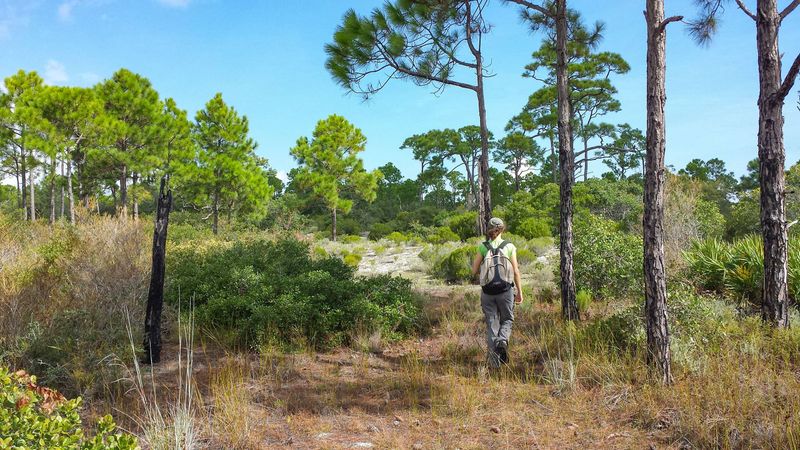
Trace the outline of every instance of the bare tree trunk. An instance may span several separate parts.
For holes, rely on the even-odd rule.
[[[166,258],[166,246],[169,215],[172,203],[172,195],[171,190],[167,190],[166,185],[167,178],[163,177],[161,183],[157,204],[154,230],[152,254],[152,268],[147,303],[143,346],[146,356],[142,362],[152,364],[160,362],[161,342],[161,316],[163,305]]]
[[[646,173],[644,193],[644,216],[643,220],[644,254],[645,307],[647,342],[647,361],[651,368],[659,373],[662,383],[668,384],[672,382],[669,336],[666,305],[667,297],[663,236],[665,169],[664,163],[665,151],[665,116],[664,112],[666,97],[665,88],[666,66],[666,25],[663,0],[647,0],[646,18],[648,35],[647,58],[647,104]]]
[[[51,159],[49,178],[50,191],[49,195],[50,207],[50,213],[49,222],[51,225],[55,223],[56,215],[56,185],[55,187],[57,165],[55,155]]]
[[[757,5],[756,19],[760,94],[758,102],[759,112],[758,153],[759,158],[761,223],[764,251],[764,274],[762,294],[762,319],[779,328],[789,327],[788,303],[787,230],[785,207],[785,177],[784,173],[785,153],[783,138],[784,119],[782,115],[782,109],[785,97],[778,95],[781,85],[781,56],[779,52],[778,35],[781,18],[777,8],[777,0],[758,0]]]
[[[120,214],[123,218],[127,218],[127,166],[123,165],[121,169],[119,181],[120,185],[120,203],[119,210]]]
[[[567,320],[580,320],[576,299],[576,291],[573,262],[573,230],[572,226],[573,212],[572,190],[575,176],[574,171],[574,153],[572,145],[571,112],[567,68],[567,9],[566,0],[556,0],[556,6],[557,76],[558,107],[559,158],[560,166],[560,266],[562,310],[563,317]]]
[[[69,220],[71,224],[75,224],[75,209],[74,196],[72,182],[72,161],[68,159],[67,162],[67,192],[69,207]]]
[[[334,207],[332,210],[332,241],[336,242],[337,238],[337,208]]]
[[[491,194],[489,170],[489,134],[486,115],[486,109],[484,91],[483,57],[481,52],[482,32],[479,25],[473,28],[471,2],[467,1],[465,5],[466,9],[466,41],[475,60],[476,86],[475,91],[477,96],[481,144],[481,151],[478,174],[479,188],[479,200],[478,230],[481,235],[485,235],[492,215]],[[478,37],[477,44],[473,39],[475,33]]]
[[[478,178],[479,186],[479,230],[480,235],[485,235],[492,215],[491,194],[488,157],[489,159],[489,145],[488,130],[484,94],[482,68],[482,58],[477,56],[477,91],[479,115],[481,143],[481,154],[479,164]]]

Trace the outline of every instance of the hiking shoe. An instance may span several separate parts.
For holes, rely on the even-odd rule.
[[[499,341],[496,346],[496,353],[498,354],[499,358],[501,364],[508,364],[507,342],[503,341]]]

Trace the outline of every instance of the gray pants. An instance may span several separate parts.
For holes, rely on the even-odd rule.
[[[487,330],[487,336],[488,358],[490,367],[499,367],[499,357],[496,351],[498,343],[502,341],[507,344],[511,333],[514,316],[513,312],[514,304],[515,289],[513,288],[501,294],[492,295],[481,292],[481,307],[483,312]]]

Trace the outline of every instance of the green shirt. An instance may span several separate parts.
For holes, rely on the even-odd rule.
[[[502,251],[508,258],[512,258],[516,252],[516,248],[513,244],[509,242],[503,249]],[[498,236],[496,239],[490,242],[491,246],[496,249],[502,244],[503,240],[501,236]],[[488,250],[482,242],[478,247],[480,254],[485,258],[488,253]]]

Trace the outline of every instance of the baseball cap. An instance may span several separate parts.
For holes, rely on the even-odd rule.
[[[504,227],[504,223],[502,219],[495,217],[494,217],[490,219],[489,224],[489,228],[493,229],[497,228],[501,228]]]

